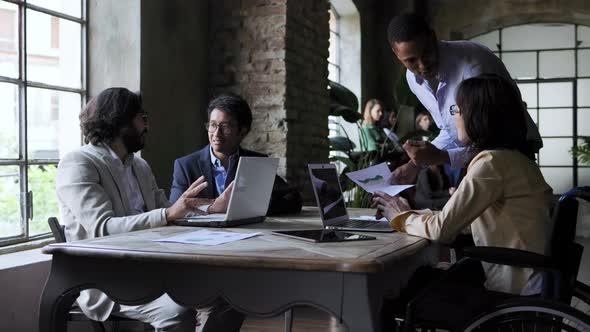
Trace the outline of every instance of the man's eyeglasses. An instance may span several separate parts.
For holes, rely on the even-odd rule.
[[[453,116],[456,114],[460,114],[460,110],[458,106],[456,105],[451,105],[449,109],[450,115]]]
[[[148,113],[145,111],[141,111],[143,112],[138,112],[137,115],[141,117],[143,121],[148,121],[149,117]]]
[[[235,126],[233,124],[223,123],[220,124],[208,122],[206,124],[205,122],[205,127],[209,133],[213,133],[217,131],[218,129],[220,130],[222,134],[227,134],[231,132]]]

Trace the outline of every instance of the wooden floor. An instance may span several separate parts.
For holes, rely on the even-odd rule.
[[[325,312],[311,307],[295,307],[293,313],[293,321],[292,332],[313,332],[317,331],[328,332],[342,332],[347,331],[345,327],[339,323],[337,319]],[[275,317],[266,319],[256,318],[247,318],[243,324],[240,332],[279,332],[284,330],[284,315]]]

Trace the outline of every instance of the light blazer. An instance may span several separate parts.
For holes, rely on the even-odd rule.
[[[170,201],[175,202],[193,182],[197,180],[200,176],[204,176],[209,185],[204,190],[199,193],[198,197],[213,199],[217,197],[215,181],[211,162],[210,151],[210,145],[208,145],[200,150],[175,160],[174,167],[173,183],[171,188]],[[302,205],[302,201],[300,193],[294,188],[289,186],[281,177],[276,176],[268,212],[268,214],[293,213],[300,212]],[[230,158],[225,185],[226,188],[234,179],[236,174],[239,158]],[[256,152],[240,148],[239,148],[238,156],[266,157],[266,155]]]
[[[163,190],[157,187],[152,171],[146,161],[137,156],[133,157],[132,167],[145,203],[147,212],[135,215],[131,214],[125,187],[126,177],[124,171],[117,166],[118,162],[105,146],[88,144],[75,151],[68,154],[61,159],[57,170],[56,187],[62,221],[65,225],[65,233],[67,241],[79,240],[157,227],[166,225],[165,208],[170,205]],[[101,321],[105,320],[111,312],[115,303],[108,299],[104,293],[96,290],[87,290],[81,292],[77,301],[81,308],[88,317]]]

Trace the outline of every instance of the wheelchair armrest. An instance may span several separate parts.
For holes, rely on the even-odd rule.
[[[590,305],[590,286],[586,285],[586,284],[576,280],[573,291],[573,295],[583,301],[588,305]]]
[[[554,260],[547,256],[535,253],[517,249],[497,247],[469,247],[464,249],[464,256],[468,258],[495,264],[507,265],[526,268],[532,268],[544,270],[557,270],[558,267]]]

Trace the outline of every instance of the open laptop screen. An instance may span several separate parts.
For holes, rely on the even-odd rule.
[[[323,165],[310,165],[309,169],[312,185],[320,211],[321,216],[324,221],[330,220],[341,217],[347,217],[347,213],[344,200],[335,166],[330,164]]]

